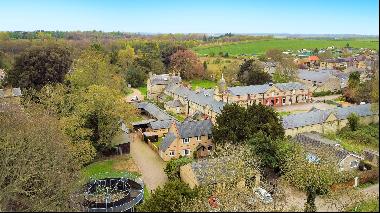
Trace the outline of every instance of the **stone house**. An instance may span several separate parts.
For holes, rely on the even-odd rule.
[[[195,162],[190,163],[180,167],[180,177],[183,182],[189,184],[189,187],[193,189],[197,186],[206,185],[215,185],[218,187],[223,187],[222,181],[225,185],[225,183],[231,182],[237,186],[235,187],[245,187],[246,183],[246,179],[243,177],[237,177],[234,165],[235,162],[231,162],[231,160],[227,157],[221,157],[217,158],[209,158],[201,159]],[[253,169],[248,175],[247,173],[248,178],[253,179],[254,187],[258,187],[260,184],[260,172]],[[228,180],[224,179],[228,176]]]
[[[300,103],[305,103],[309,101],[311,95],[309,91],[305,85],[301,83],[295,82],[290,82],[288,83],[282,83],[272,84],[272,83],[261,85],[240,86],[234,87],[229,87],[223,91],[218,87],[214,90],[214,98],[218,101],[222,101],[226,103],[236,103],[241,106],[251,105],[260,103],[264,105],[271,106],[277,106],[290,105]]]
[[[213,90],[202,90],[194,91],[184,86],[180,85],[169,85],[165,90],[165,94],[180,102],[183,108],[179,110],[186,114],[184,115],[191,116],[194,114],[199,112],[203,114],[213,122],[215,122],[216,117],[221,111],[225,103],[221,101],[218,101],[213,98]]]
[[[333,75],[328,71],[323,70],[315,71],[311,71],[303,69],[299,69],[298,72],[298,78],[300,82],[304,83],[307,87],[312,93],[317,92],[329,91],[334,92],[341,90],[341,82],[339,78]]]
[[[322,158],[329,161],[329,162],[336,163],[340,171],[348,171],[358,169],[359,164],[364,158],[354,153],[348,151],[341,147],[339,143],[328,139],[324,137],[320,134],[315,132],[310,132],[306,133],[301,133],[296,135],[293,139],[304,147],[307,152],[307,159],[311,162],[318,162]]]
[[[347,107],[338,107],[333,109],[325,110],[316,110],[308,112],[289,115],[282,118],[282,124],[285,130],[286,135],[294,136],[300,133],[308,132],[312,132],[312,131],[324,134],[331,132],[335,132],[345,127],[348,123],[347,117],[352,113],[354,113],[360,117],[360,123],[365,124],[375,123],[379,122],[379,111],[373,112],[371,108],[371,104],[365,104],[363,105],[355,105]]]
[[[159,147],[159,155],[164,161],[168,161],[172,159],[178,159],[180,156],[193,158],[195,154],[198,157],[203,157],[208,156],[210,152],[214,149],[214,145],[212,141],[211,131],[212,125],[211,120],[204,120],[200,121],[185,121],[182,123],[172,122],[168,132]]]
[[[170,85],[178,85],[180,84],[182,80],[179,73],[177,77],[175,74],[166,74],[158,75],[150,73],[149,72],[149,77],[147,81],[147,95],[148,99],[156,100],[160,94],[162,94],[167,86]]]
[[[341,69],[339,70],[345,69],[350,66],[350,64],[353,62],[349,59],[343,58],[339,58],[335,59],[327,59],[320,62],[320,69]]]
[[[165,110],[171,112],[178,114],[180,114],[185,113],[184,106],[179,100],[170,100],[172,101],[165,102],[164,107],[165,105]]]

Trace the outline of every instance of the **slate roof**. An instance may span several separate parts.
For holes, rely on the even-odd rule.
[[[211,134],[212,124],[210,120],[208,118],[207,120],[195,121],[186,121],[178,125],[177,124],[179,134],[181,138],[186,138],[198,136],[203,136]]]
[[[190,120],[192,121],[185,121],[181,123],[177,122],[177,126],[180,139],[181,138],[186,138],[200,136],[205,136],[211,134],[212,124],[210,120],[206,120],[196,121]],[[164,137],[163,141],[160,146],[160,150],[166,151],[166,150],[175,139],[176,139],[176,135],[171,131]]]
[[[271,88],[270,84],[266,84],[262,85],[255,85],[245,86],[229,87],[228,90],[232,95],[240,95],[253,94],[257,94],[264,93]],[[293,90],[293,89],[297,90],[302,89],[306,89],[306,87],[304,84],[297,82],[290,82],[288,83],[281,83],[273,84],[273,86],[274,86],[281,90],[286,91]]]
[[[167,85],[171,83],[180,83],[181,81],[181,77],[179,76],[171,76],[168,74],[164,74],[160,75],[153,75],[150,79],[152,85]]]
[[[153,121],[149,123],[151,124],[149,124],[151,128],[155,130],[160,129],[168,129],[173,121],[174,120],[160,120],[158,121]]]
[[[298,78],[303,80],[307,80],[319,82],[323,83],[327,81],[330,77],[332,77],[330,73],[326,71],[311,71],[303,69],[299,69],[298,72]]]
[[[166,88],[167,93],[168,92],[173,93],[181,97],[185,97],[186,96],[189,100],[190,101],[197,104],[201,106],[204,106],[209,105],[214,112],[219,113],[220,113],[222,108],[224,107],[225,103],[214,100],[212,96],[208,95],[211,92],[208,90],[209,91],[200,92],[198,93],[190,89],[180,85],[171,85]],[[205,94],[207,92],[206,96]]]
[[[168,134],[166,134],[166,135],[163,139],[163,140],[160,145],[159,149],[165,151],[168,149],[171,144],[176,138],[175,134],[172,132],[168,132]]]
[[[156,106],[155,104],[146,102],[142,102],[137,104],[137,108],[142,109],[149,113],[150,115],[154,117],[158,120],[175,120],[175,119],[163,110]]]
[[[355,113],[359,116],[369,116],[374,114],[371,109],[371,104],[366,104],[362,105],[357,105],[346,107],[341,108],[341,107],[336,108],[327,110],[316,110],[308,112],[302,113],[293,114],[283,117],[282,122],[284,129],[289,129],[299,127],[324,123],[327,118],[332,112],[339,120],[346,119],[351,113]],[[379,114],[376,111],[375,114]]]
[[[337,159],[340,161],[344,159],[346,156],[351,154],[351,153],[343,148],[336,142],[332,140],[330,140],[324,137],[320,134],[315,132],[307,132],[309,133],[304,133],[298,134],[294,137],[295,141],[303,145],[306,149],[310,151],[315,150],[319,150],[319,148],[321,152],[332,151]]]
[[[133,126],[147,124],[151,123],[152,122],[157,120],[151,119],[147,119],[149,120],[144,120],[130,123],[133,125]]]
[[[183,106],[181,102],[178,100],[171,100],[173,101],[168,101],[166,104],[170,107],[179,107]]]

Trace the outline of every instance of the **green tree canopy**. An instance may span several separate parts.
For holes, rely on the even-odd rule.
[[[197,190],[190,189],[188,185],[184,183],[179,180],[173,180],[175,181],[170,181],[165,184],[162,188],[158,187],[151,195],[142,205],[137,207],[137,211],[148,212],[176,212],[180,210],[182,203],[197,196]]]
[[[237,78],[240,82],[246,85],[259,85],[267,83],[271,81],[271,77],[268,73],[264,72],[263,67],[257,62],[252,59],[249,59],[240,65],[240,69],[238,73]]]
[[[284,130],[277,114],[274,109],[260,104],[254,104],[247,107],[247,109],[236,104],[227,104],[223,109],[221,114],[216,118],[216,124],[213,128],[212,131],[215,142],[220,143],[241,143],[246,141],[253,137],[257,132],[262,131],[264,135],[268,136],[272,139],[283,138],[284,136]]]
[[[39,90],[45,85],[51,83],[56,83],[63,82],[66,73],[68,73],[70,67],[72,62],[71,54],[68,48],[56,45],[48,45],[46,46],[39,46],[30,48],[21,53],[21,55],[16,58],[15,63],[13,68],[7,72],[6,78],[6,82],[14,87],[31,88]]]

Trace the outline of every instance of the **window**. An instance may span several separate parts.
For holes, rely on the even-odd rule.
[[[189,138],[183,138],[183,143],[189,143]]]
[[[210,133],[208,136],[209,141],[211,138],[212,140],[212,135]]]
[[[185,149],[183,150],[184,156],[186,156],[190,155],[190,149]]]
[[[201,141],[201,136],[196,136],[196,140],[199,141]]]
[[[169,151],[169,156],[174,156],[175,155],[175,151]]]
[[[350,166],[352,168],[354,168],[358,167],[359,163],[356,159],[355,161],[351,161]]]
[[[211,151],[213,147],[212,146],[211,144],[209,147],[208,145],[208,150]]]
[[[285,104],[286,102],[286,98],[284,96],[282,99],[282,103]]]

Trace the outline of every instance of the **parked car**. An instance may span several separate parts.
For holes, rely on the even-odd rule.
[[[272,198],[271,194],[264,189],[260,187],[258,189],[257,187],[254,191],[255,194],[263,203],[268,204],[272,202],[273,202],[273,198]]]
[[[133,96],[131,99],[131,101],[135,101],[139,100],[137,96]]]

